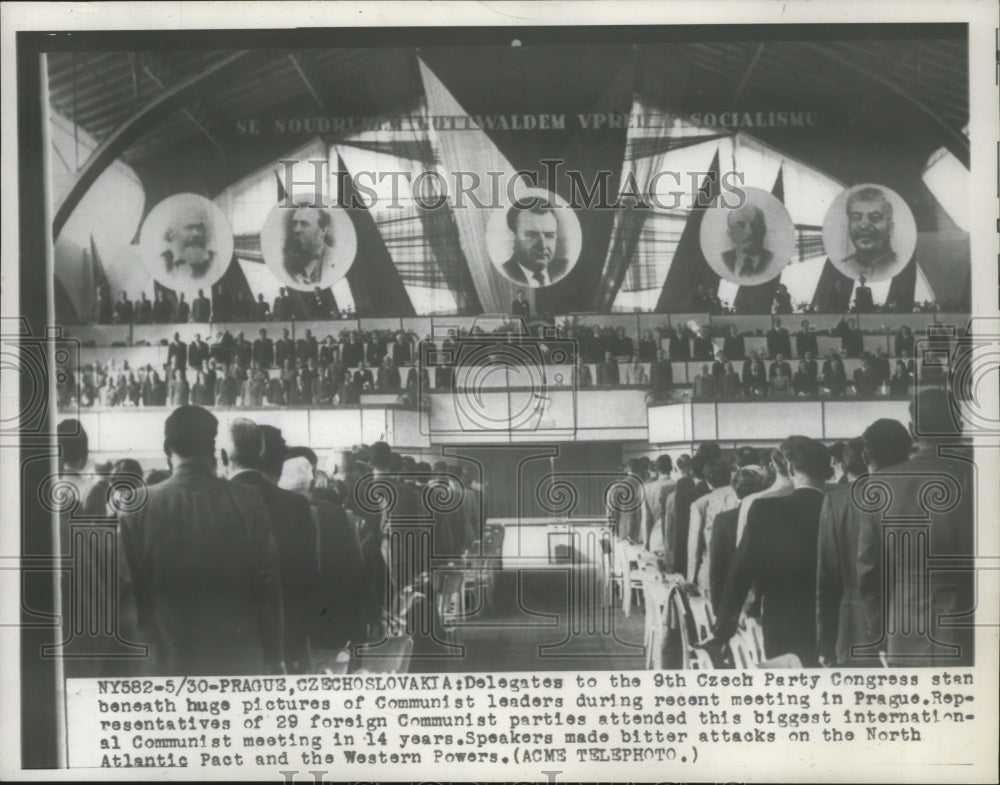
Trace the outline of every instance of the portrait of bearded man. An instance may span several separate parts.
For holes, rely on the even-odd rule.
[[[332,217],[329,212],[319,208],[304,205],[291,210],[286,218],[283,251],[284,268],[287,274],[294,282],[312,287],[321,283],[325,270],[332,265],[333,237]]]
[[[173,219],[164,231],[163,240],[167,246],[160,254],[168,274],[173,276],[187,274],[193,279],[202,279],[217,260],[211,221],[199,205],[183,205],[177,211]]]

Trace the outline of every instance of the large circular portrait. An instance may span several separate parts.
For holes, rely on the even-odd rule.
[[[582,234],[578,218],[566,201],[552,192],[537,188],[525,188],[512,205],[493,211],[487,223],[486,234],[487,252],[494,266],[509,280],[522,287],[541,288],[553,285],[568,275],[577,262],[582,244]]]
[[[156,205],[145,219],[140,234],[140,252],[143,263],[156,281],[175,291],[194,292],[201,288],[207,289],[221,278],[230,264],[234,245],[231,227],[224,213],[215,203],[197,194],[181,193],[168,197]]]
[[[823,241],[826,254],[837,269],[849,277],[870,284],[890,279],[900,272],[911,260],[916,245],[917,231],[914,218],[907,204],[896,192],[882,185],[860,184],[847,189],[838,195],[829,208],[823,223]]]
[[[700,229],[700,243],[703,254],[711,268],[723,279],[742,286],[753,286],[773,279],[778,276],[790,260],[795,249],[795,229],[791,217],[782,202],[769,192],[748,186],[745,190],[747,200],[739,207],[712,207],[705,212]]]
[[[345,210],[339,207],[315,207],[313,195],[295,197],[294,206],[275,205],[266,219],[260,235],[261,250],[265,263],[278,280],[288,287],[304,291],[328,288],[339,281],[348,273],[355,259],[357,248],[357,238],[353,224]]]

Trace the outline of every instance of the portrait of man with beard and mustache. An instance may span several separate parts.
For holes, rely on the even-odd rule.
[[[332,216],[325,210],[309,206],[300,206],[288,213],[285,222],[283,253],[284,266],[287,274],[294,282],[312,287],[320,284],[327,268],[332,267],[333,237]]]
[[[188,275],[193,279],[203,279],[217,259],[211,221],[199,205],[188,204],[180,206],[164,232],[163,239],[167,246],[160,254],[168,276]]]

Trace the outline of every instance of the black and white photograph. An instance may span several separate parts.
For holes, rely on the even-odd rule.
[[[552,193],[536,189],[523,189],[511,205],[497,210],[490,216],[486,238],[489,256],[492,262],[507,279],[520,287],[543,288],[557,283],[569,274],[578,259],[581,247],[581,233],[579,221],[566,201]]]
[[[875,283],[891,279],[902,271],[910,261],[917,243],[917,228],[912,212],[904,200],[894,191],[878,184],[860,184],[847,190],[835,199],[825,220],[823,232],[824,248],[837,269],[844,274],[861,282]]]
[[[282,283],[295,289],[312,292],[315,288],[328,289],[344,277],[355,260],[357,241],[353,225],[343,210],[316,205],[315,198],[299,196],[292,200],[293,207],[278,204],[272,210],[260,231],[261,252],[269,270]]]
[[[988,782],[997,780],[1000,412],[995,5],[982,0],[947,3],[639,3],[628,9],[609,3],[380,3],[2,4],[2,322],[0,424],[0,780],[444,781]]]
[[[220,208],[205,197],[190,193],[180,193],[167,198],[155,206],[144,220],[139,241],[143,260],[154,281],[168,288],[195,294],[199,288],[208,288],[221,278],[229,264],[233,247],[232,233],[228,221]]]
[[[735,284],[750,286],[766,282],[779,276],[781,271],[791,258],[795,248],[795,230],[792,220],[784,206],[775,196],[763,190],[749,187],[745,189],[746,198],[742,205],[730,207],[719,206],[706,212],[700,232],[702,250],[710,266],[723,278]]]

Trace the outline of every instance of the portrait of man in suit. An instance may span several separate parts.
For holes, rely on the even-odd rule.
[[[857,271],[857,277],[863,280],[880,279],[882,272],[896,265],[897,257],[892,245],[894,224],[893,219],[893,207],[885,192],[878,187],[865,187],[849,195],[846,208],[848,236],[855,251],[844,259],[842,263]]]
[[[718,205],[707,210],[699,230],[700,246],[706,262],[719,277],[738,286],[755,286],[778,277],[795,252],[795,226],[785,206],[775,195],[758,188],[746,187],[746,199],[737,206]]]
[[[333,264],[332,255],[334,241],[332,219],[330,213],[320,208],[304,205],[289,211],[285,221],[285,229],[283,253],[285,271],[291,279],[297,283],[313,287],[321,282],[325,269]]]
[[[557,255],[559,239],[559,225],[554,206],[547,201],[534,197],[516,203],[507,210],[506,225],[513,236],[513,250],[510,258],[500,265],[502,271],[512,281],[522,286],[537,288],[549,286],[561,279],[568,271],[568,259]]]
[[[758,207],[748,202],[741,207],[729,211],[726,219],[728,235],[733,245],[731,249],[722,252],[722,258],[729,271],[738,278],[747,278],[757,276],[764,273],[773,260],[773,253],[764,247],[767,228],[764,212]]]

